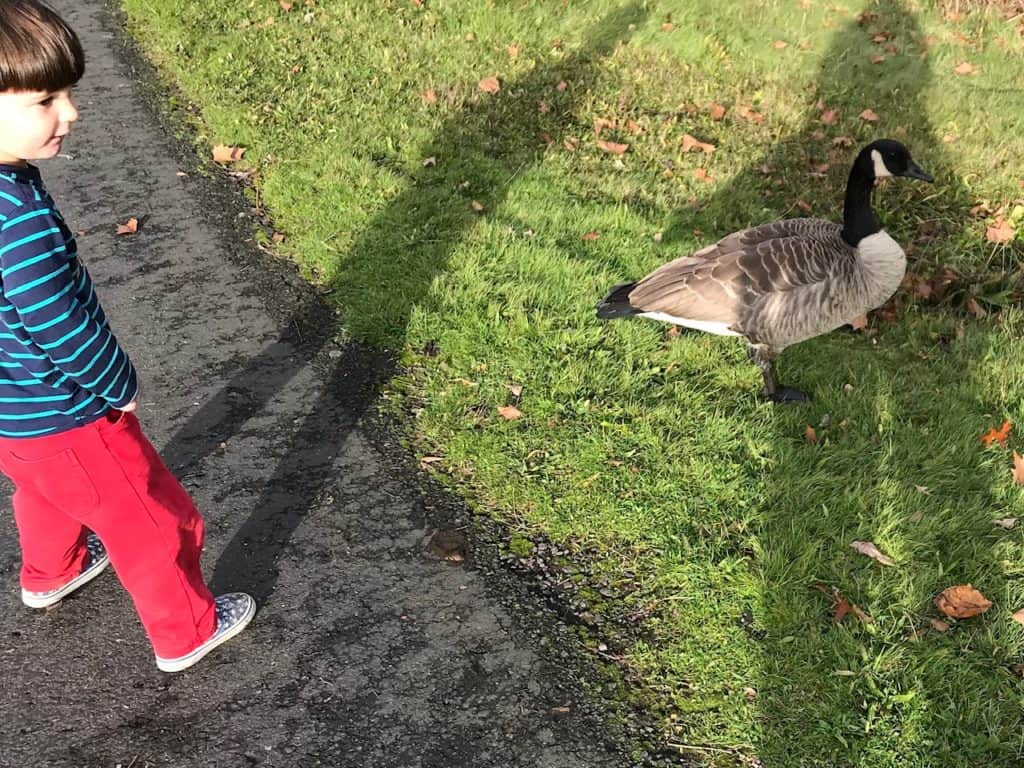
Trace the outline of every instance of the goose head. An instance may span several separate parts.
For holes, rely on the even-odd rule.
[[[912,158],[908,149],[900,142],[890,139],[881,139],[873,142],[865,147],[859,154],[855,163],[865,175],[876,179],[900,176],[921,180],[930,183],[934,182],[934,178],[918,166]]]

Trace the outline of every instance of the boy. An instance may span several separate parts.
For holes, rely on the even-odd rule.
[[[111,563],[132,599],[155,652],[158,669],[172,673],[190,667],[218,645],[242,631],[256,611],[253,599],[239,592],[213,598],[198,566],[203,538],[203,521],[188,495],[142,433],[136,416],[137,374],[110,329],[86,269],[78,259],[75,241],[43,185],[38,170],[26,161],[54,157],[78,114],[69,94],[84,72],[84,55],[78,37],[54,11],[38,0],[0,0],[0,468],[15,484],[13,504],[22,552],[22,602],[34,609],[52,605],[97,576]]]

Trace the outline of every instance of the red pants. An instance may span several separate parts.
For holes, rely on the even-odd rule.
[[[0,468],[16,485],[13,502],[23,558],[21,585],[29,591],[47,591],[58,587],[80,573],[87,553],[84,544],[87,527],[103,541],[118,577],[130,595],[157,656],[171,658],[187,654],[211,636],[215,627],[214,601],[198,566],[203,539],[203,522],[190,497],[143,434],[135,414],[112,410],[104,417],[85,426],[50,436],[22,439],[0,438]]]

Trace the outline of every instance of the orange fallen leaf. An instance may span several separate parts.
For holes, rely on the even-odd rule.
[[[762,114],[758,112],[748,105],[745,105],[740,107],[738,111],[741,116],[745,119],[756,124],[760,124],[764,122],[764,118]]]
[[[930,621],[932,628],[941,633],[944,633],[950,630],[950,625],[946,622],[940,619],[932,618]]]
[[[715,103],[710,106],[710,116],[712,119],[717,121],[723,119],[726,113],[726,108],[720,104]]]
[[[994,427],[980,437],[981,440],[986,447],[991,446],[993,442],[998,442],[1001,446],[1005,447],[1010,434],[1012,430],[1012,423],[1007,419],[997,431]]]
[[[694,172],[694,176],[700,181],[706,183],[711,183],[713,180],[706,169],[702,168],[696,168]]]
[[[883,63],[886,59],[885,55],[878,54],[874,54],[869,57],[870,62],[873,64],[879,64]]]
[[[507,46],[507,51],[509,55],[513,60],[517,59],[521,51],[521,47],[517,44],[514,43]]]
[[[986,230],[986,238],[988,242],[1000,244],[1004,244],[1013,240],[1016,234],[1015,228],[1007,221],[1000,216],[993,225],[988,226]]]
[[[1024,485],[1024,458],[1016,450],[1013,453],[1014,468],[1012,472],[1012,476],[1015,484],[1020,485]]]
[[[432,88],[425,90],[421,95],[421,101],[425,104],[433,104],[437,102],[436,91]]]
[[[286,0],[280,0],[279,5],[286,13],[291,11],[293,8],[293,3]]]
[[[608,153],[620,155],[625,153],[628,149],[630,145],[602,140],[598,140],[596,143],[599,148]]]
[[[1024,609],[1020,609],[1012,614],[1012,619],[1024,625]]]
[[[804,435],[807,441],[813,444],[818,444],[818,437],[815,430],[812,425],[807,425]]]
[[[514,406],[506,405],[507,406],[502,406],[497,409],[499,414],[506,420],[515,420],[521,418],[524,414]]]
[[[860,315],[852,319],[849,323],[854,330],[862,330],[866,328],[868,324],[868,318],[866,314]]]
[[[826,125],[834,125],[838,123],[840,111],[837,109],[830,109],[823,112],[820,118],[820,122]]]
[[[870,109],[866,109],[859,115],[861,119],[870,122],[876,122],[880,119],[877,113]]]
[[[788,47],[788,43],[782,40],[778,40],[773,43],[773,48],[781,50]]]
[[[990,608],[993,604],[979,591],[968,584],[950,587],[943,591],[934,601],[937,608],[945,615],[955,618],[970,618],[982,614]]]
[[[850,544],[854,550],[871,558],[883,565],[890,566],[894,566],[895,562],[890,558],[879,551],[877,547],[873,542],[861,541],[855,541]]]
[[[483,213],[485,210],[485,206],[478,201],[474,200],[471,202],[471,206],[474,211],[478,213]]]
[[[853,145],[853,138],[846,136],[840,136],[833,139],[833,145],[843,147],[849,147]]]
[[[579,140],[571,137],[564,140],[563,144],[567,151],[571,152],[575,152],[579,145]]]
[[[589,231],[582,236],[582,240],[589,242],[595,241],[600,237],[600,233],[596,231]]]
[[[675,25],[671,22],[664,22],[661,27],[662,31],[669,32],[675,30]]]
[[[959,75],[975,75],[979,70],[969,62],[965,61],[959,64],[954,68],[954,72]]]
[[[556,86],[556,90],[560,92],[564,91],[568,88],[567,82],[563,80],[559,82]]]
[[[242,158],[246,150],[245,148],[222,145],[216,145],[213,149],[213,161],[219,163],[225,163],[236,162]]]
[[[478,86],[481,90],[491,94],[495,94],[499,92],[501,88],[499,78],[491,76],[483,79],[479,81]]]
[[[689,134],[684,134],[681,140],[681,148],[684,153],[693,150],[703,151],[706,155],[712,153],[715,149],[714,145],[700,141]]]
[[[138,221],[135,217],[131,217],[126,223],[117,225],[116,235],[131,234],[137,233],[138,228]]]

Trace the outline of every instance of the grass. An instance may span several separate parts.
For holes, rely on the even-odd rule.
[[[1024,313],[1015,307],[979,318],[961,311],[969,294],[986,310],[997,309],[981,280],[965,279],[943,305],[906,295],[891,323],[875,318],[870,334],[835,333],[785,351],[778,378],[815,393],[809,408],[775,408],[756,399],[760,378],[734,340],[688,334],[672,339],[654,322],[598,323],[592,307],[606,289],[742,226],[782,216],[838,216],[848,163],[856,146],[882,134],[901,138],[937,184],[889,183],[876,192],[876,206],[889,231],[913,248],[911,270],[925,276],[946,265],[966,275],[1012,274],[1022,254],[1021,240],[997,247],[984,237],[998,210],[1019,223],[1024,135],[1024,46],[1019,27],[988,7],[949,21],[944,5],[923,0],[714,2],[709,0],[551,2],[315,0],[285,11],[272,1],[121,0],[131,28],[169,82],[196,108],[197,146],[241,144],[260,199],[287,238],[278,248],[332,292],[347,333],[399,352],[406,368],[385,394],[410,412],[417,446],[473,504],[509,525],[517,553],[530,556],[529,538],[553,539],[584,563],[580,597],[596,617],[637,622],[617,667],[663,726],[660,743],[706,765],[909,767],[1019,765],[1024,757],[1020,664],[1024,632],[1010,614],[1024,605],[1024,539],[991,523],[1024,513],[1024,495],[1010,480],[1010,446],[984,447],[978,435],[1018,415],[1024,402]],[[987,614],[936,632],[932,599],[946,587],[971,582],[996,604]],[[838,589],[873,619],[831,621],[832,600],[814,586]],[[873,541],[897,563],[885,569],[849,548],[855,539]],[[614,122],[600,137],[630,145],[620,157],[595,146],[595,118]],[[680,151],[686,132],[717,146],[710,156]],[[488,95],[476,83],[497,74],[502,90]],[[497,410],[514,403],[524,416],[507,422]],[[963,60],[979,69],[973,76],[953,73]],[[840,110],[834,126],[819,121],[825,109]],[[709,114],[714,102],[728,108],[721,121]],[[858,117],[868,107],[880,116],[876,124]]]

